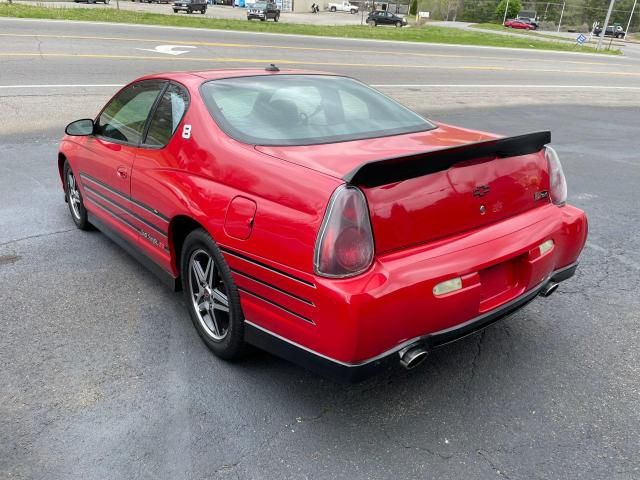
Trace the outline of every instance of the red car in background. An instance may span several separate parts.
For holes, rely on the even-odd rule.
[[[507,20],[504,24],[505,27],[514,28],[514,29],[535,30],[536,26],[529,21],[524,20],[520,19],[514,19],[510,20]]]
[[[306,71],[281,71],[273,65],[264,70],[226,70],[148,75],[122,88],[95,118],[69,123],[59,151],[58,168],[73,221],[81,230],[96,226],[175,288],[182,288],[192,321],[206,345],[221,358],[236,359],[247,342],[338,380],[356,381],[369,375],[388,361],[400,362],[409,369],[417,364],[434,348],[478,330],[510,314],[540,295],[547,296],[574,273],[588,232],[585,213],[566,204],[567,188],[561,164],[546,131],[506,138],[429,121],[352,78]]]

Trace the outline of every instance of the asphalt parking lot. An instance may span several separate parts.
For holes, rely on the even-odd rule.
[[[316,14],[308,12],[289,13],[285,12],[281,14],[280,22],[317,25],[358,25],[363,24],[367,14],[351,14],[347,12],[330,12],[324,10]],[[119,9],[148,13],[155,13],[171,15],[186,15],[182,12],[174,14],[171,5],[173,1],[166,3],[144,3],[137,1],[121,0]],[[247,20],[247,12],[245,8],[233,7],[225,5],[209,5],[204,16],[221,19]],[[48,7],[69,8],[114,9],[118,8],[114,0],[108,4],[98,3],[93,4],[83,3],[76,3],[72,1],[46,1]],[[33,1],[20,2],[35,5],[41,5],[41,2]]]
[[[379,60],[393,46],[383,42],[297,38],[294,50],[288,37],[50,22],[0,20],[0,102],[0,365],[0,478],[49,479],[211,478],[216,479],[640,479],[640,216],[639,91],[640,64],[635,59],[424,45],[403,45],[403,54]],[[151,71],[263,65],[271,61],[350,74],[374,85],[435,120],[507,135],[549,128],[569,181],[569,201],[588,212],[591,233],[576,276],[548,299],[538,299],[509,319],[432,354],[420,368],[407,372],[398,367],[358,385],[340,386],[269,355],[256,351],[242,362],[230,364],[216,359],[198,339],[179,294],[174,294],[101,233],[76,231],[63,198],[56,166],[57,144],[66,122],[94,114],[119,85]],[[159,42],[198,47],[176,57],[137,50],[126,38],[148,39],[149,50]],[[77,40],[95,35],[111,38],[109,45],[87,45]],[[266,46],[249,51],[222,46],[242,43]],[[513,57],[520,59],[519,68],[511,68]]]

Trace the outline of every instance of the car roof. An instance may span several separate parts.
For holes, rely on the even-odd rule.
[[[158,79],[156,78],[169,79],[185,82],[193,81],[197,79],[210,80],[241,77],[256,76],[289,75],[324,75],[328,76],[335,75],[334,73],[311,70],[295,69],[282,69],[278,71],[268,71],[264,68],[238,68],[236,69],[220,69],[199,71],[181,72],[170,72],[158,73],[147,75],[138,79],[139,80]]]

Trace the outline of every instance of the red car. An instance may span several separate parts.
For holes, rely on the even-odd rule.
[[[505,27],[508,27],[516,29],[535,30],[535,26],[533,24],[523,20],[517,19],[513,19],[511,20],[507,20],[504,24]]]
[[[120,90],[96,117],[69,123],[59,151],[58,167],[73,221],[81,229],[96,226],[175,288],[182,288],[193,323],[207,346],[220,357],[231,359],[241,354],[245,341],[338,380],[357,381],[391,360],[412,368],[432,349],[478,330],[515,311],[539,295],[547,296],[574,273],[588,232],[585,213],[565,203],[567,191],[562,168],[546,131],[508,138],[431,122],[356,80],[342,76],[303,71],[280,71],[272,65],[265,70],[224,70],[150,75],[137,80]]]

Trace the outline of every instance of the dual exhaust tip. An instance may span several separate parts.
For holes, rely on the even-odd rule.
[[[428,352],[422,345],[418,343],[406,347],[399,352],[400,358],[400,364],[405,368],[409,370],[414,368],[423,362],[428,356]]]
[[[557,289],[559,285],[558,283],[553,281],[548,281],[542,288],[539,294],[540,296],[544,297],[548,297],[554,293]]]
[[[415,343],[399,351],[400,363],[403,367],[409,370],[414,368],[423,362],[428,357],[428,351],[421,343]],[[559,283],[553,281],[549,281],[541,288],[539,295],[543,297],[548,297],[556,291],[559,285]]]

